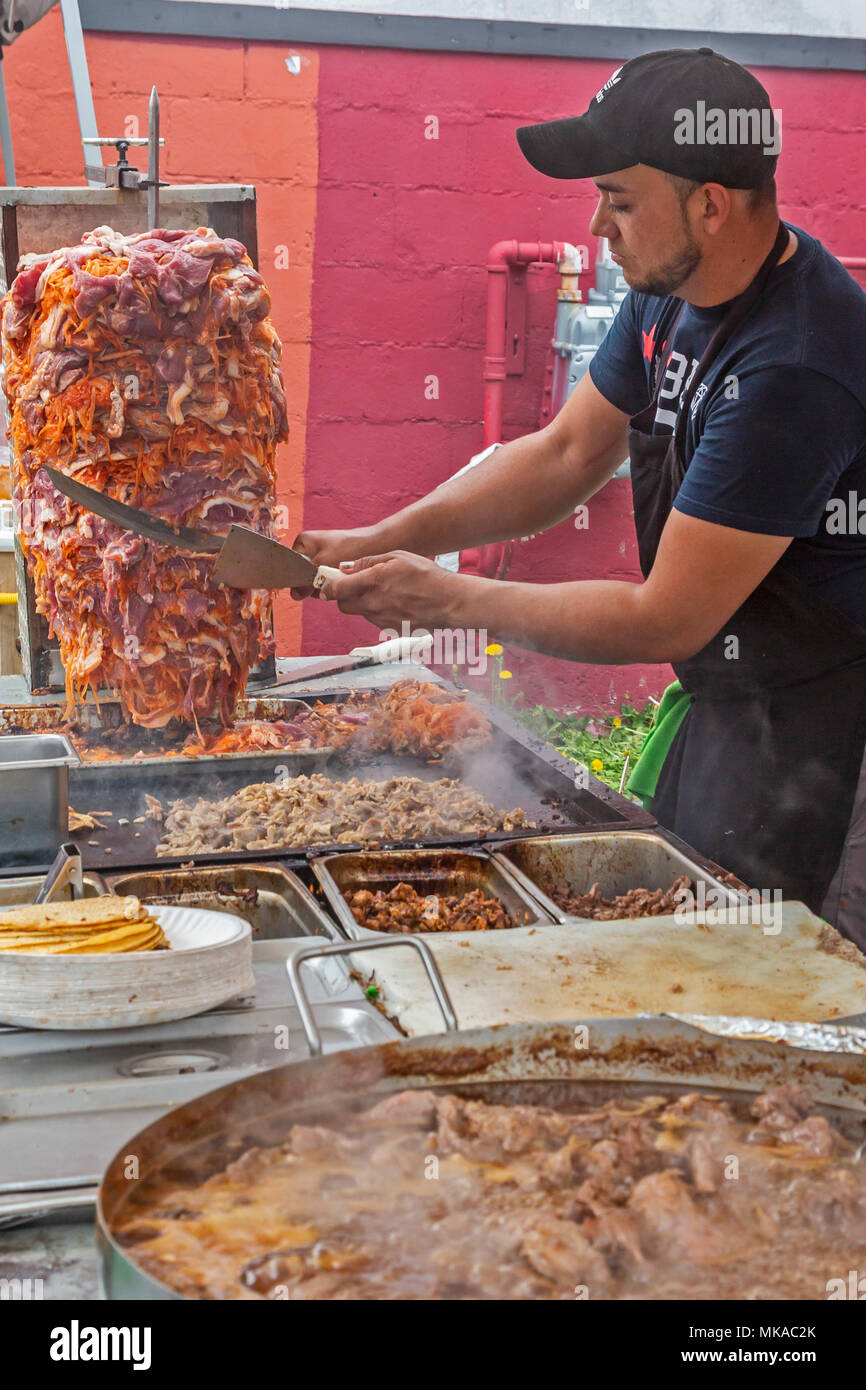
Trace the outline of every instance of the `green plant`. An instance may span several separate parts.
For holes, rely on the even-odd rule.
[[[649,698],[641,710],[625,699],[621,704],[618,715],[563,715],[542,705],[523,708],[511,707],[514,717],[568,758],[587,767],[598,779],[615,789],[619,789],[627,755],[629,759],[629,769],[633,768],[655,717],[656,704]]]

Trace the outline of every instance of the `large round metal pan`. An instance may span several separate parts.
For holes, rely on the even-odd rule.
[[[280,1143],[292,1123],[330,1118],[367,1105],[385,1093],[409,1087],[443,1087],[490,1100],[561,1105],[582,1098],[592,1103],[623,1087],[702,1088],[747,1096],[781,1084],[805,1084],[829,1116],[852,1136],[866,1134],[866,1055],[841,1051],[818,1051],[782,1043],[714,1036],[675,1020],[659,1017],[556,1024],[519,1025],[411,1040],[340,1052],[270,1070],[208,1093],[160,1118],[125,1144],[104,1173],[97,1210],[102,1286],[108,1299],[169,1299],[181,1296],[137,1266],[134,1247],[124,1249],[114,1235],[118,1217],[132,1206],[141,1215],[158,1202],[163,1183],[195,1186],[252,1146]]]

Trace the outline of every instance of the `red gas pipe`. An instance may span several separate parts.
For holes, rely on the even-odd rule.
[[[557,264],[565,253],[565,244],[558,242],[541,243],[535,242],[501,241],[491,247],[487,257],[488,286],[485,359],[484,364],[485,397],[484,404],[484,446],[501,441],[502,423],[502,393],[506,372],[506,319],[508,276],[511,266],[526,266],[536,263]]]
[[[502,441],[503,385],[506,376],[507,344],[507,300],[509,275],[512,267],[539,263],[558,264],[567,250],[563,242],[519,242],[515,240],[498,242],[491,247],[487,258],[488,286],[484,372],[484,447]],[[493,543],[461,552],[460,569],[464,572],[500,578],[506,573],[512,552],[512,543]]]

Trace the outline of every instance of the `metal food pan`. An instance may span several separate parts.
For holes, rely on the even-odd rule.
[[[34,733],[0,735],[0,862],[26,863],[29,867],[51,862],[60,843],[68,838],[68,796],[70,768],[78,763],[78,757],[69,741],[59,733]]]
[[[44,875],[34,874],[0,878],[0,907],[5,908],[32,904],[35,896],[44,881]],[[90,898],[102,895],[107,891],[106,884],[100,875],[89,872],[83,875],[84,897]],[[66,884],[51,901],[72,900],[73,895],[71,884]]]
[[[279,863],[260,862],[194,869],[145,870],[109,877],[107,881],[111,891],[123,895],[134,895],[147,905],[187,906],[223,912],[242,917],[250,923],[254,941],[314,935],[335,938],[337,934],[332,920],[295,873]]]
[[[774,1025],[771,1040],[722,1034],[716,1026],[699,1029],[675,1018],[649,1017],[634,1019],[593,1019],[588,1023],[590,1047],[575,1048],[575,1022],[519,1025],[463,1031],[363,1048],[277,1067],[213,1091],[171,1111],[123,1144],[107,1168],[99,1194],[97,1236],[103,1292],[108,1299],[179,1299],[187,1296],[149,1274],[141,1263],[148,1247],[129,1243],[122,1228],[130,1208],[141,1218],[164,1208],[166,1193],[184,1187],[190,1192],[248,1149],[282,1143],[293,1123],[339,1125],[342,1117],[403,1089],[434,1087],[491,1103],[545,1105],[572,1111],[576,1106],[597,1105],[612,1096],[666,1092],[673,1096],[697,1089],[722,1095],[744,1109],[758,1093],[782,1086],[806,1086],[832,1123],[859,1142],[866,1113],[866,1058],[857,1046],[843,1051],[831,1029],[820,1051],[808,1025]],[[137,1177],[129,1179],[128,1153],[139,1156]],[[735,1020],[706,1020],[705,1024],[736,1024]]]
[[[193,767],[212,772],[217,769],[263,777],[276,765],[290,762],[294,772],[313,771],[334,754],[335,748],[294,746],[238,753],[203,754],[198,756],[170,755],[160,750],[160,740],[165,731],[140,729],[141,749],[135,755],[128,753],[118,758],[101,758],[90,751],[84,740],[76,741],[76,734],[103,731],[109,734],[125,725],[119,701],[102,701],[98,707],[90,702],[77,706],[73,723],[67,720],[66,705],[59,703],[0,707],[0,732],[56,732],[62,728],[78,756],[71,783],[75,791],[126,780],[132,772],[140,779],[143,772],[159,781],[177,774],[179,769]],[[239,699],[235,712],[235,720],[290,721],[309,706],[299,698],[262,697]]]
[[[597,881],[603,897],[622,895],[637,886],[651,889],[668,888],[677,876],[686,874],[695,886],[701,882],[723,896],[726,904],[737,905],[737,892],[711,873],[703,863],[668,842],[657,832],[623,830],[599,834],[586,833],[571,836],[533,837],[489,845],[495,860],[514,881],[557,921],[584,920],[566,912],[551,896],[551,889],[558,885],[570,891],[585,894]]]
[[[313,858],[310,864],[347,939],[359,940],[392,935],[363,927],[357,923],[346,898],[347,893],[362,889],[372,891],[387,890],[399,883],[407,883],[425,895],[459,895],[480,887],[486,896],[498,899],[519,926],[551,921],[549,915],[523,887],[519,884],[484,850],[411,850],[327,855]],[[423,927],[417,934],[424,935]]]

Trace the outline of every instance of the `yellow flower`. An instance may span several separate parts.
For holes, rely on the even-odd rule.
[[[485,654],[492,656],[498,656],[502,654],[503,648],[499,643],[490,643],[485,649]]]
[[[508,679],[512,678],[512,673],[507,670],[502,670],[499,674],[499,679]]]
[[[603,763],[601,759],[596,758],[592,760],[590,766],[592,771],[599,772],[603,770]]]
[[[617,716],[613,720],[613,728],[621,728],[621,718]]]

